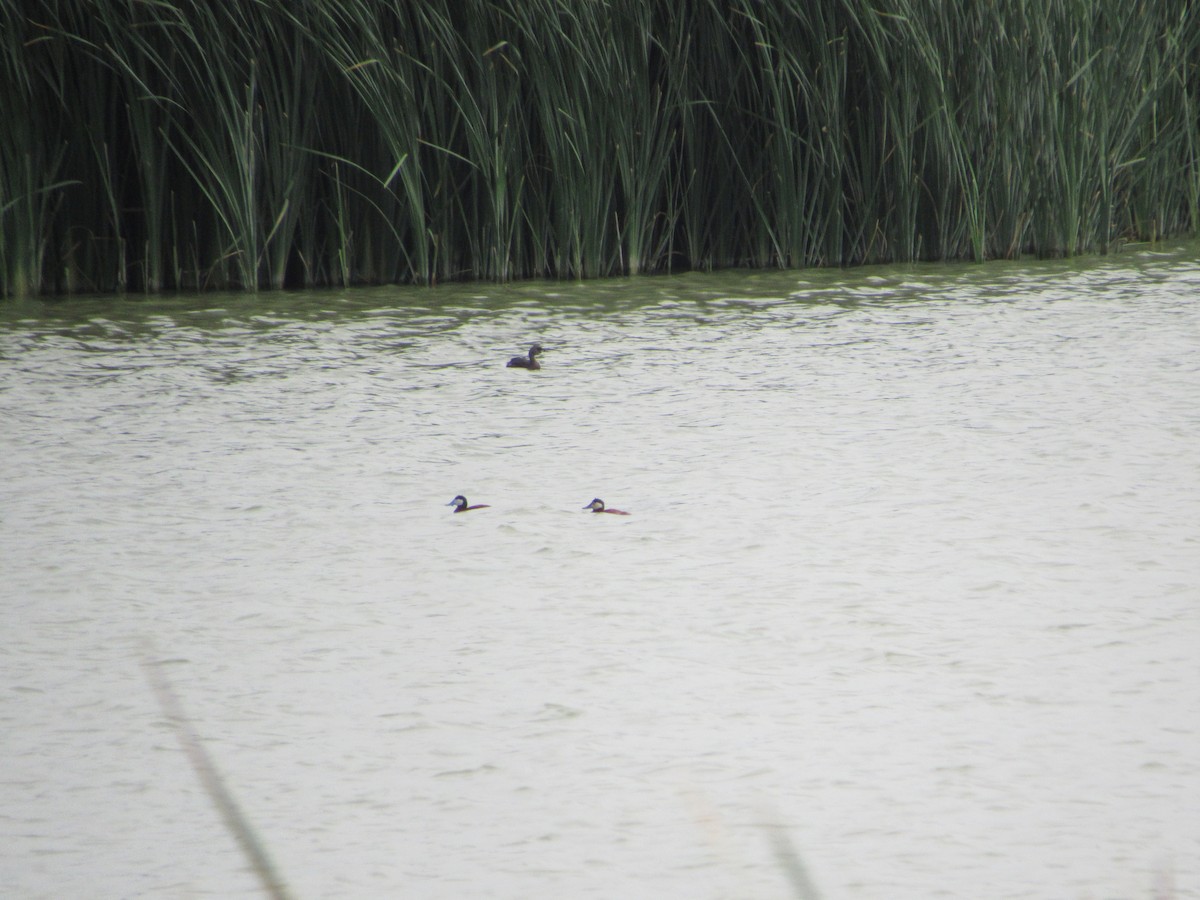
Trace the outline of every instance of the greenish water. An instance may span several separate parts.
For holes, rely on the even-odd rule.
[[[781,828],[827,898],[1146,896],[1168,884],[1179,898],[1198,896],[1200,647],[1200,257],[1188,246],[1081,262],[698,275],[599,282],[157,299],[82,298],[0,306],[0,619],[7,690],[0,701],[0,880],[15,897],[255,896],[256,885],[195,780],[138,667],[148,639],[212,753],[299,897],[787,896],[788,882],[772,836]],[[548,348],[536,374],[503,367],[535,339]],[[633,515],[604,517],[580,509],[595,496]],[[455,516],[445,505],[458,493],[490,508]]]

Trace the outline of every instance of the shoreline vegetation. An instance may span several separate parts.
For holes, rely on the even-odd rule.
[[[344,0],[338,3],[208,0],[29,0],[0,8],[0,297],[80,292],[267,289],[603,276],[740,267],[779,268],[1106,253],[1127,242],[1195,235],[1200,225],[1200,17],[1167,0],[1006,0],[985,4],[946,4],[923,0]]]

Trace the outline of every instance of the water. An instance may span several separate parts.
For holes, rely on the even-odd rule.
[[[1193,246],[1084,262],[706,275],[625,281],[203,298],[8,303],[0,313],[0,666],[0,895],[19,898],[254,897],[258,885],[189,766],[141,665],[155,660],[298,898],[727,898],[804,896],[795,858],[824,898],[1197,898],[1200,890],[1200,261]],[[504,369],[503,362],[537,338],[548,347],[541,373]],[[457,492],[492,508],[456,516],[445,506]],[[582,512],[597,495],[631,517]]]

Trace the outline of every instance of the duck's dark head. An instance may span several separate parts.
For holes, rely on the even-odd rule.
[[[591,503],[581,509],[587,510],[591,510],[595,512],[603,512],[606,506],[602,500],[597,498],[592,500]]]

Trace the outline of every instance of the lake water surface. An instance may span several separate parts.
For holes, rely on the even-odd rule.
[[[807,896],[795,860],[823,898],[1200,898],[1200,248],[1192,245],[1089,261],[702,275],[593,282],[237,296],[8,302],[0,312],[0,896],[17,898],[256,897],[259,886],[189,765],[143,669],[149,659],[170,679],[189,718],[298,898],[778,898]],[[547,347],[541,373],[503,367],[536,338]],[[458,492],[491,508],[456,516],[446,505]],[[634,514],[625,518],[581,511],[594,496]]]

